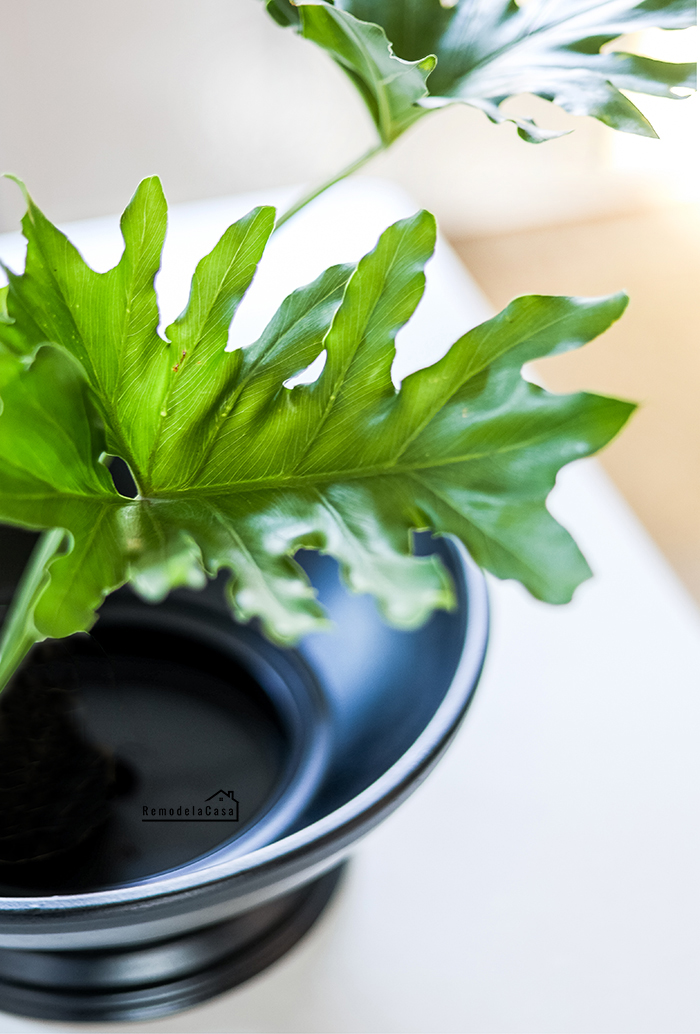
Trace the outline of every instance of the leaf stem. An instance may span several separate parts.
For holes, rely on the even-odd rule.
[[[4,688],[33,645],[46,637],[36,631],[32,618],[34,608],[47,580],[47,565],[56,553],[65,537],[64,529],[53,529],[43,533],[32,553],[13,597],[0,637],[0,693]]]
[[[290,219],[329,188],[357,171],[378,154],[385,150],[387,145],[383,143],[375,145],[353,162],[334,175],[329,179],[305,195],[282,214],[277,221],[275,227],[275,232]]]

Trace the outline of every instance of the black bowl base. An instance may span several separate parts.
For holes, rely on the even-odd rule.
[[[184,1010],[235,987],[263,971],[289,951],[308,932],[330,902],[345,868],[345,863],[307,885],[228,921],[164,941],[128,950],[47,952],[0,949],[0,1011],[49,1020],[82,1022],[136,1021],[155,1018]]]

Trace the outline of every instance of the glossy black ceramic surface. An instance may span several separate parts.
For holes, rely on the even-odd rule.
[[[164,941],[106,951],[23,951],[0,949],[0,1003],[5,1011],[51,1020],[86,1022],[131,1021],[151,1019],[188,1008],[241,984],[274,963],[302,938],[326,907],[337,888],[344,866],[340,866],[297,890],[224,922]]]

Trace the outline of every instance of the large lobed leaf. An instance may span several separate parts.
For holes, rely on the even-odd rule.
[[[590,115],[617,129],[646,136],[657,135],[647,120],[621,89],[676,98],[675,89],[695,87],[695,64],[664,62],[622,52],[601,52],[602,47],[626,34],[652,27],[677,29],[696,24],[695,0],[528,0],[520,5],[511,0],[460,0],[453,5],[434,0],[336,0],[335,4],[319,0],[294,6],[289,0],[267,0],[267,9],[282,25],[295,25],[302,34],[326,49],[350,76],[366,101],[384,143],[390,142],[427,109],[460,101],[481,109],[493,122],[514,121],[522,138],[534,143],[561,134],[539,128],[530,119],[506,118],[498,108],[504,99],[528,92],[554,102],[574,115]],[[418,70],[430,73],[422,91]],[[429,62],[436,57],[438,63],[432,71]]]
[[[356,267],[334,266],[286,299],[257,342],[244,349],[226,352],[228,325],[252,278],[275,219],[273,209],[258,208],[232,226],[196,268],[188,306],[161,339],[154,286],[166,225],[166,205],[158,179],[144,180],[121,219],[125,246],[120,264],[105,274],[96,274],[29,198],[23,228],[29,244],[24,274],[8,273],[7,315],[0,320],[0,520],[32,529],[64,528],[70,545],[50,562],[50,580],[38,598],[33,620],[41,635],[60,636],[89,627],[104,595],[129,580],[144,597],[157,601],[174,585],[198,585],[224,567],[231,571],[230,601],[241,620],[259,616],[269,636],[286,643],[324,624],[324,615],[293,555],[299,548],[320,549],[337,558],[350,589],[374,594],[388,620],[406,629],[418,625],[436,607],[452,606],[451,582],[437,558],[412,556],[412,529],[458,535],[478,562],[501,577],[519,579],[539,598],[562,603],[590,572],[572,539],[550,516],[544,503],[561,465],[600,449],[620,428],[634,407],[625,402],[588,394],[556,396],[522,379],[519,369],[529,360],[575,348],[602,332],[625,309],[624,295],[594,300],[532,296],[516,300],[504,312],[464,335],[439,362],[406,378],[398,392],[390,379],[396,333],[410,317],[424,292],[424,267],[436,243],[434,219],[425,212],[392,225]],[[127,461],[139,490],[135,500],[119,495],[104,461],[110,454]],[[284,384],[326,351],[326,363],[316,383],[288,388]]]

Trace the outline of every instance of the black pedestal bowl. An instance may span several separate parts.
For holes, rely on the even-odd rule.
[[[58,861],[0,867],[0,1010],[55,1020],[98,1021],[147,1019],[189,1007],[248,979],[284,954],[309,928],[332,896],[351,846],[410,794],[443,753],[469,705],[479,677],[487,643],[488,612],[484,578],[459,544],[417,536],[420,551],[438,551],[452,574],[459,602],[456,611],[436,613],[425,627],[410,633],[388,628],[369,597],[351,595],[341,584],[336,563],[315,553],[301,554],[302,561],[335,625],[331,633],[308,636],[296,651],[274,647],[253,626],[239,626],[230,618],[220,581],[200,592],[176,591],[160,606],[146,605],[125,589],[108,598],[91,635],[70,640],[79,693],[78,720],[87,735],[113,752],[119,776],[110,819],[81,848]],[[32,539],[26,534],[5,529],[5,596],[21,567]]]

